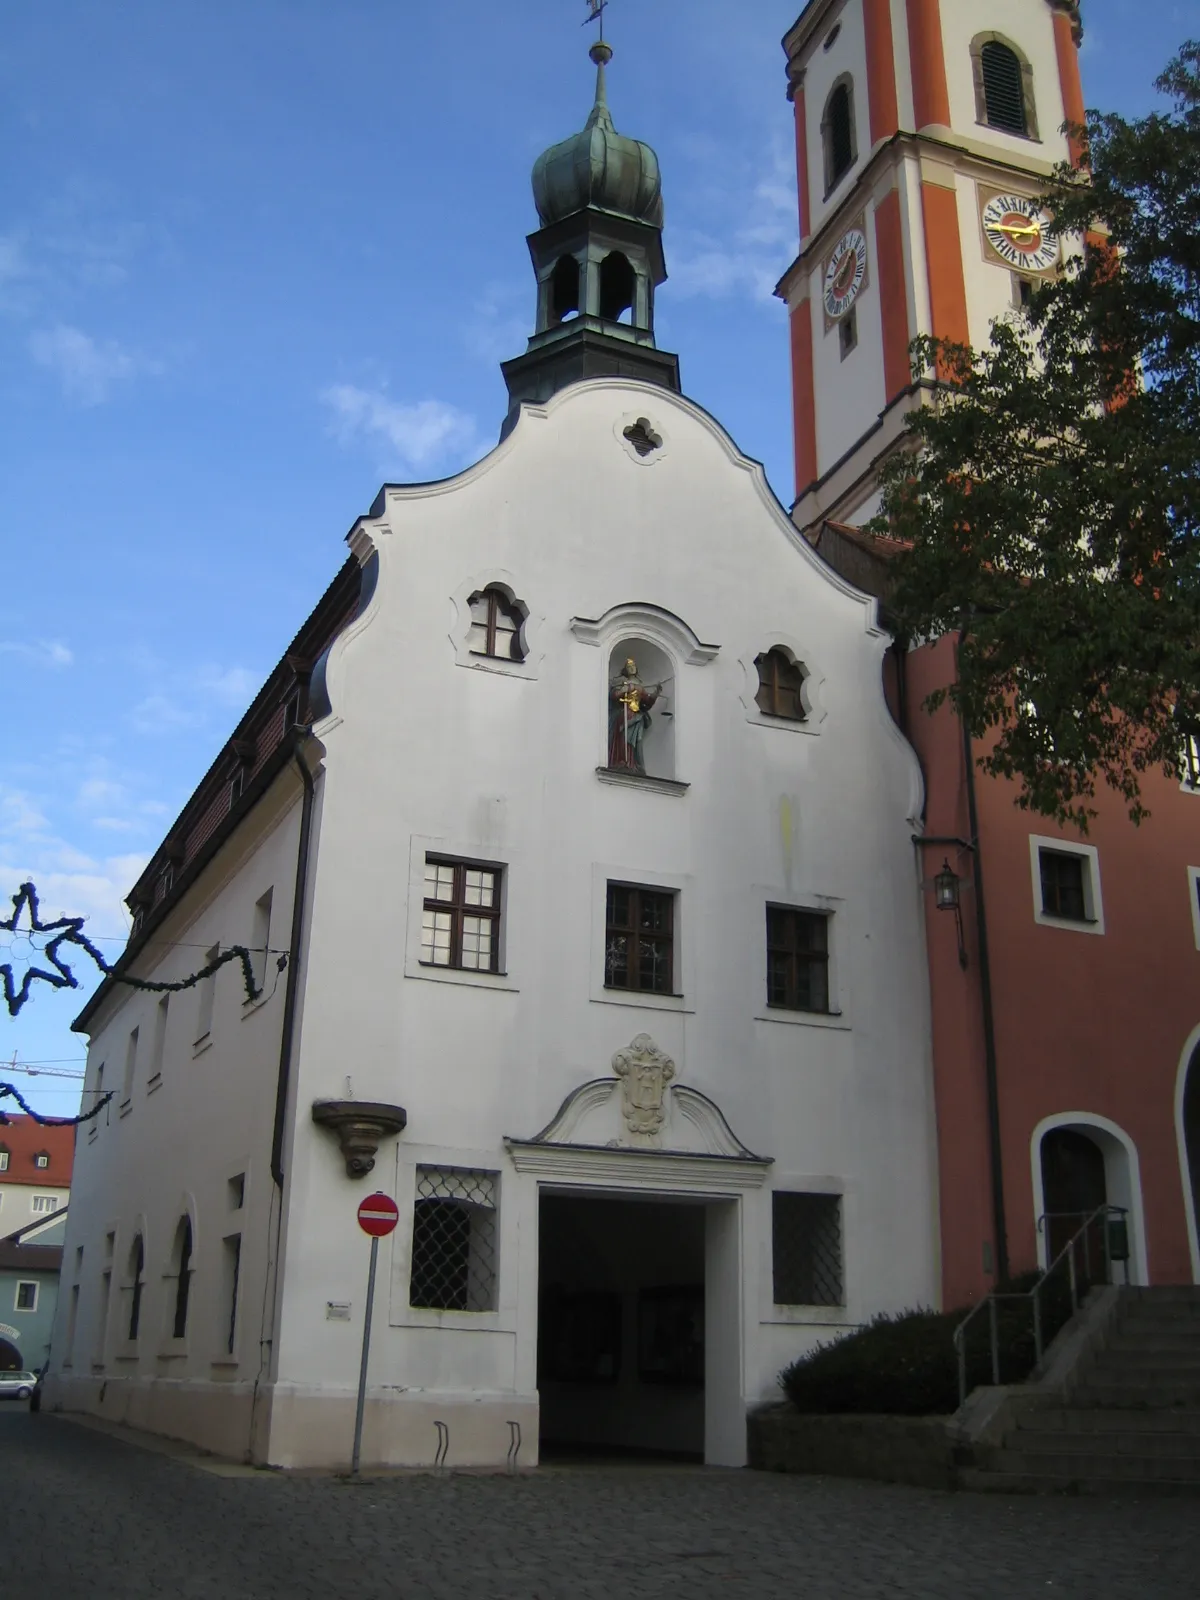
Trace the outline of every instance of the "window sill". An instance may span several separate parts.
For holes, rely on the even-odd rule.
[[[162,1087],[162,1081],[161,1073],[157,1073],[147,1081],[147,1093],[148,1097]]]
[[[598,777],[604,783],[675,796],[682,796],[691,788],[689,783],[671,779],[661,778],[617,768],[599,766],[595,769]]]
[[[694,1013],[695,1007],[687,1004],[687,997],[681,994],[664,995],[604,987],[594,992],[590,998],[595,1002],[604,1003],[643,1009],[677,1012]]]
[[[405,973],[406,977],[464,986],[507,992],[518,992],[519,988],[506,971],[494,973],[439,965],[418,960],[410,964]]]
[[[157,1353],[157,1358],[161,1361],[186,1359],[189,1354],[186,1337],[178,1339],[173,1338],[164,1340]]]
[[[88,1143],[95,1143],[98,1137],[98,1128],[94,1122],[89,1126],[88,1133]]]
[[[760,1325],[803,1326],[826,1327],[830,1326],[847,1327],[857,1327],[862,1325],[849,1317],[846,1306],[797,1305],[793,1306],[776,1304],[771,1307],[770,1314],[760,1317]]]
[[[755,1013],[755,1020],[795,1026],[805,1026],[850,1032],[851,1026],[841,1011],[813,1012],[783,1007],[768,1006]]]
[[[391,1315],[388,1325],[415,1328],[469,1330],[490,1333],[509,1333],[513,1331],[510,1321],[504,1319],[498,1310],[482,1311],[439,1310],[435,1308],[406,1306]]]
[[[243,1020],[257,1013],[270,999],[274,991],[267,991],[262,993],[252,1000],[245,1000],[242,1004],[241,1016]],[[265,982],[265,974],[262,982]]]
[[[223,1372],[235,1370],[241,1365],[237,1357],[226,1356],[225,1357],[213,1359],[210,1365],[216,1371]]]
[[[193,1049],[193,1060],[212,1048],[213,1042],[211,1033],[206,1033],[194,1042]]]
[[[1104,935],[1104,927],[1101,921],[1095,918],[1076,919],[1058,917],[1040,910],[1035,912],[1035,922],[1040,926],[1091,935],[1100,936]]]
[[[132,1110],[132,1103],[131,1099],[125,1099],[120,1103],[118,1114],[122,1118],[128,1116]]]
[[[991,124],[985,120],[977,118],[976,126],[985,132],[992,135],[999,135],[1019,140],[1025,143],[1036,145],[1044,144],[1037,133],[1021,132]]]

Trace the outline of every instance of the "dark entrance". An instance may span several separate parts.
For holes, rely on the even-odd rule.
[[[20,1353],[15,1346],[5,1339],[0,1338],[0,1371],[18,1371],[24,1369],[24,1364]]]
[[[1048,1265],[1061,1252],[1090,1215],[1108,1202],[1104,1154],[1094,1140],[1076,1129],[1056,1128],[1045,1134],[1041,1144],[1041,1162]],[[1103,1262],[1103,1235],[1101,1222],[1097,1227],[1099,1262]]]
[[[1200,1231],[1200,1047],[1193,1054],[1187,1070],[1184,1087],[1183,1108],[1183,1131],[1195,1225]]]
[[[704,1332],[705,1208],[698,1204],[543,1194],[540,1204],[538,1377],[542,1454],[641,1454],[704,1459]]]

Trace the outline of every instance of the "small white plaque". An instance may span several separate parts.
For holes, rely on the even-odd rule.
[[[350,1321],[351,1317],[351,1302],[344,1302],[326,1301],[326,1320]]]

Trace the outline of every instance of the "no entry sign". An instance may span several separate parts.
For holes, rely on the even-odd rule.
[[[357,1210],[357,1217],[360,1228],[373,1239],[388,1236],[396,1227],[398,1220],[398,1208],[394,1200],[382,1192],[376,1192],[362,1201]]]

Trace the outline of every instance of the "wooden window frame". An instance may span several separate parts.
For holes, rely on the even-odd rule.
[[[831,913],[809,907],[798,907],[769,902],[766,907],[766,988],[768,1009],[801,1012],[817,1015],[831,1015],[829,929]],[[817,1006],[802,1001],[801,966],[808,970],[816,967],[822,973],[824,1004]],[[800,919],[805,919],[811,927],[821,926],[824,948],[801,944],[796,936]],[[782,999],[773,998],[773,972],[776,957],[786,961]],[[775,918],[787,918],[789,936],[787,942],[779,942]],[[812,996],[811,976],[806,987],[808,998]]]
[[[452,900],[445,901],[423,895],[422,910],[450,915],[450,961],[442,962],[427,959],[424,954],[424,921],[422,917],[420,965],[434,970],[497,974],[501,972],[500,955],[503,909],[503,867],[493,864],[426,853],[424,871],[431,867],[448,867],[454,869]],[[465,966],[463,962],[463,924],[465,916],[491,922],[490,966]],[[466,899],[466,874],[469,870],[488,873],[493,877],[493,905],[489,907],[469,903]]]
[[[481,600],[487,601],[487,617],[483,625],[486,630],[486,647],[483,651],[472,648],[468,640],[468,653],[488,659],[518,662],[525,660],[525,650],[522,631],[526,619],[516,601],[508,598],[505,591],[495,584],[490,584],[470,595],[467,602],[470,615],[469,631],[479,625],[474,614],[474,606]],[[509,653],[501,654],[497,649],[497,615],[502,611],[509,622],[514,623]]]
[[[773,646],[757,655],[754,663],[758,678],[758,688],[754,700],[762,715],[784,721],[802,723],[807,720],[807,712],[804,705],[803,686],[806,676],[802,665],[790,657],[789,653],[779,646]],[[799,683],[793,691],[781,684],[780,666],[784,663],[799,676]],[[780,693],[795,694],[800,708],[798,713],[779,709]],[[770,700],[770,706],[763,705],[764,692]],[[769,677],[763,670],[769,666]]]
[[[676,997],[675,978],[676,891],[648,885],[641,885],[610,879],[606,885],[604,955],[604,988],[614,991]],[[643,943],[666,950],[665,987],[644,987],[641,978],[641,947]],[[664,904],[666,911],[666,932],[661,934],[645,934],[639,926],[642,900],[648,895]],[[613,982],[609,952],[613,939],[627,938],[630,942],[625,965],[627,983]],[[615,922],[613,914],[613,891],[624,892],[630,896],[629,918],[626,923]]]
[[[1039,850],[1038,860],[1043,915],[1066,922],[1085,923],[1093,920],[1088,914],[1088,879],[1089,863],[1087,858],[1073,851],[1049,849],[1043,846]],[[1048,874],[1046,865],[1051,862],[1069,862],[1074,864],[1079,874],[1079,912],[1063,910],[1061,898],[1062,884],[1054,881],[1055,867]],[[1074,891],[1073,883],[1070,887]]]

